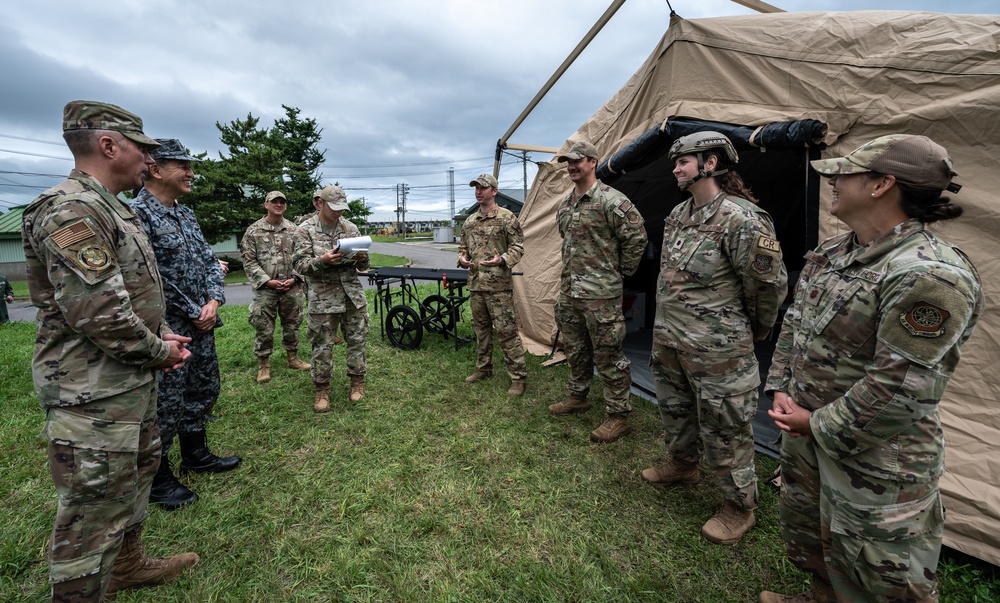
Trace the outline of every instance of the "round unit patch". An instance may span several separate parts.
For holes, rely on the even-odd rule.
[[[914,304],[910,310],[900,315],[900,320],[903,326],[914,336],[929,337],[938,337],[945,332],[943,325],[950,315],[948,311],[926,302],[921,301]]]
[[[81,265],[91,270],[100,271],[108,268],[111,263],[110,255],[105,247],[94,245],[90,245],[81,249],[78,253],[78,258]]]

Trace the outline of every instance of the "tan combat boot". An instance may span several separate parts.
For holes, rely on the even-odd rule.
[[[477,369],[474,373],[465,378],[465,383],[472,383],[487,379],[492,377],[492,371],[482,370]]]
[[[350,402],[358,402],[363,399],[365,392],[365,379],[364,375],[351,375],[351,381]]]
[[[683,484],[692,485],[700,483],[701,477],[697,464],[691,464],[680,461],[676,459],[671,459],[669,463],[654,467],[647,468],[641,472],[642,479],[651,484],[661,486],[666,486],[676,484]]]
[[[323,413],[329,411],[329,403],[330,387],[328,383],[323,385],[317,385],[315,394],[314,409],[315,413]]]
[[[558,403],[549,406],[548,409],[550,413],[557,415],[563,415],[575,413],[582,413],[590,410],[591,406],[587,401],[586,396],[579,396],[572,393],[568,398]]]
[[[345,341],[344,340],[342,336],[338,334],[337,336],[336,334],[333,341],[333,345],[337,345],[341,344]]]
[[[727,545],[737,544],[745,534],[756,525],[754,509],[743,509],[736,501],[726,500],[723,505],[703,527],[701,531],[703,536],[708,540],[716,544]]]
[[[269,357],[258,357],[259,364],[256,380],[257,383],[268,383],[271,379],[270,370]]]
[[[796,595],[785,595],[768,591],[761,592],[759,596],[759,603],[837,603],[837,597],[835,592],[830,585],[817,578],[813,577],[811,581],[811,587],[808,592]]]
[[[142,525],[126,533],[121,550],[112,567],[110,581],[106,594],[109,597],[122,590],[133,589],[165,583],[179,575],[185,570],[196,566],[200,560],[196,553],[188,553],[162,558],[149,558],[144,551],[141,541]]]
[[[513,380],[510,387],[507,392],[507,396],[521,396],[525,394],[526,388],[526,379],[519,379],[517,380]]]
[[[596,443],[611,443],[632,432],[632,428],[628,423],[626,415],[617,413],[611,414],[607,420],[590,434],[590,440]]]
[[[288,351],[287,353],[288,367],[294,370],[298,370],[303,371],[311,369],[311,364],[304,362],[298,358],[297,351]]]

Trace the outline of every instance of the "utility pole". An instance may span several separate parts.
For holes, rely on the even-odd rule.
[[[455,222],[456,209],[455,202],[456,204],[455,195],[454,167],[450,167],[448,172],[449,178],[449,184],[450,218],[449,222],[454,228]]]
[[[527,164],[528,160],[527,155],[528,152],[526,150],[522,150],[523,164],[523,171],[524,193],[522,201],[522,204],[526,202],[527,198],[527,189],[528,191],[527,182]]]
[[[397,230],[399,229],[401,221],[401,213],[402,211],[400,199],[400,189],[401,185],[397,183],[396,188],[397,207],[395,212],[397,216],[396,225]]]
[[[402,227],[403,239],[406,240],[406,199],[409,189],[408,185],[404,183],[400,185],[401,189],[402,217]]]

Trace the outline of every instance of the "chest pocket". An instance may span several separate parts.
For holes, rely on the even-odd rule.
[[[816,291],[821,303],[820,312],[814,325],[814,332],[821,335],[830,346],[840,353],[852,358],[860,350],[870,348],[873,354],[878,319],[879,303],[877,292],[879,284],[861,279],[838,283],[833,290],[821,294],[816,288],[806,292],[811,295]]]
[[[184,237],[182,232],[178,228],[171,226],[164,226],[166,227],[154,228],[151,237],[154,248],[171,249],[175,250],[181,248],[184,244]]]
[[[692,247],[691,253],[684,265],[684,270],[688,272],[701,283],[706,284],[711,281],[723,260],[723,250],[722,241],[724,229],[720,226],[703,225],[698,228],[697,236],[698,240]]]

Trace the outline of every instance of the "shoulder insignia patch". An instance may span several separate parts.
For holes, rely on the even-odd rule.
[[[634,204],[627,200],[624,200],[619,206],[622,212],[627,212],[633,208]]]
[[[53,233],[50,237],[60,248],[64,249],[78,242],[88,238],[94,237],[96,234],[87,223],[81,220],[60,229]]]
[[[764,236],[765,235],[758,235],[756,243],[757,247],[772,252],[780,252],[780,243],[776,239]]]
[[[752,264],[755,271],[760,274],[769,274],[774,268],[774,260],[773,256],[762,253],[758,253],[754,255]]]
[[[900,314],[900,322],[911,335],[919,337],[939,337],[945,333],[944,322],[950,317],[950,312],[927,302],[920,301],[915,303],[909,311]]]
[[[781,260],[780,244],[777,240],[762,234],[757,234],[753,245],[750,249],[745,262],[746,275],[752,277],[756,275],[766,282],[771,282],[779,276],[778,264]]]
[[[89,245],[84,247],[78,252],[77,256],[79,264],[85,269],[95,271],[101,271],[107,268],[111,265],[111,257],[109,252],[105,246]]]

